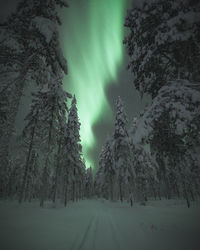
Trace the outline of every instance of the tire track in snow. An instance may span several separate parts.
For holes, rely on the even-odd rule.
[[[95,235],[97,231],[98,222],[97,219],[96,215],[94,216],[93,216],[88,224],[88,225],[80,241],[76,240],[73,245],[71,249],[72,250],[93,250],[95,246]],[[77,239],[79,236],[78,234]],[[77,241],[79,242],[77,244]]]
[[[104,207],[101,207],[101,209],[97,209],[96,214],[91,217],[89,222],[86,228],[83,232],[83,233],[78,234],[72,247],[71,250],[124,250],[121,246],[120,239],[121,241],[121,236],[117,227],[113,220],[112,215],[111,215],[109,210]]]
[[[122,249],[121,246],[120,242],[121,238],[119,232],[118,234],[117,228],[113,221],[111,214],[109,217],[110,217],[109,219],[112,233],[113,237],[114,240],[117,246],[116,250],[120,250]]]
[[[95,244],[93,249],[96,250],[123,250],[120,245],[119,238],[118,239],[119,234],[117,231],[116,227],[113,222],[112,218],[110,214],[110,211],[104,207],[99,211],[98,216],[98,224],[97,231],[95,234]],[[86,249],[89,250],[91,249]]]
[[[96,244],[95,245],[96,241],[97,232],[99,221],[99,217],[96,218],[95,228],[93,240],[92,249],[95,250]]]

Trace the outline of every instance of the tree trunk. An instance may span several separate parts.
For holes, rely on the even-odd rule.
[[[66,208],[67,202],[67,197],[68,187],[68,183],[66,183],[65,191],[64,196],[64,205]]]
[[[164,179],[165,187],[166,195],[167,199],[171,199],[171,195],[169,183],[168,179],[164,173]]]
[[[46,157],[45,166],[43,171],[42,180],[42,185],[40,199],[40,207],[43,207],[44,203],[45,198],[46,200],[47,190],[47,175],[48,177],[47,163],[48,159]]]
[[[32,170],[33,166],[31,165],[29,168],[29,175],[27,177],[27,182],[25,188],[25,196],[24,201],[29,200],[29,201],[31,200],[32,188],[32,182],[30,174],[30,172],[32,176]],[[34,163],[34,157],[36,156],[33,156],[32,160]]]
[[[192,200],[193,201],[195,201],[195,197],[192,189],[191,187],[189,190]]]
[[[58,148],[57,157],[56,168],[54,188],[53,192],[53,196],[52,200],[54,204],[55,204],[57,192],[58,180],[60,172],[60,159],[61,143],[61,136],[60,138]]]
[[[19,77],[10,83],[7,84],[5,88],[1,91],[0,95],[3,96],[8,96],[10,101],[11,100],[12,100],[11,104],[9,108],[8,116],[3,126],[3,127],[7,129],[3,131],[3,135],[0,130],[0,176],[3,176],[4,168],[6,168],[8,164],[9,147],[9,143],[13,132],[14,125],[20,102],[25,85],[25,81],[26,75],[35,56],[35,54],[32,54],[30,51],[26,50],[25,52],[24,50],[25,56],[26,57],[20,57],[19,60],[11,59],[10,62],[11,64],[16,63],[21,66],[20,70],[20,74]],[[0,192],[0,196],[3,196],[4,190],[2,179],[0,177],[0,187],[1,187]],[[8,59],[6,54],[5,56],[5,53],[1,59],[5,60],[7,63]],[[20,59],[24,59],[23,61]],[[9,54],[12,55],[12,53]],[[14,86],[13,88],[11,87]]]
[[[161,199],[160,187],[158,187],[158,195],[160,201]]]
[[[45,164],[43,172],[42,181],[41,192],[40,203],[40,207],[43,207],[44,203],[45,198],[46,200],[47,192],[47,181],[48,177],[47,179],[48,171],[48,160],[50,151],[50,147],[52,136],[53,121],[54,115],[54,105],[52,105],[51,116],[51,120],[49,128],[48,141],[47,149],[47,153],[46,157]]]
[[[188,209],[190,206],[190,202],[186,188],[185,183],[184,179],[183,181],[182,179],[182,184],[183,188],[184,196],[186,200],[187,205]]]
[[[180,194],[179,189],[176,181],[175,183],[175,188],[178,198],[180,198]]]
[[[75,181],[73,179],[72,186],[72,199],[74,203],[75,200]]]
[[[157,198],[156,190],[153,184],[152,183],[152,188],[155,201]]]
[[[111,201],[113,201],[113,183],[112,178],[111,176],[110,183],[110,191]]]
[[[0,197],[5,198],[6,198],[7,194],[7,189],[6,185],[5,178],[6,173],[8,164],[9,164],[8,155],[8,145],[9,139],[7,136],[4,141],[3,139],[0,144]]]
[[[21,188],[19,198],[19,203],[21,203],[22,202],[24,193],[27,180],[27,178],[29,167],[29,163],[32,150],[33,146],[33,142],[35,134],[35,131],[37,123],[37,119],[35,119],[35,123],[32,129],[31,137],[29,147],[27,156],[26,161],[26,163],[24,169],[23,179]],[[36,116],[37,118],[37,115]]]
[[[122,189],[122,184],[120,180],[119,184],[119,188],[120,196],[120,201],[123,202],[123,198]]]

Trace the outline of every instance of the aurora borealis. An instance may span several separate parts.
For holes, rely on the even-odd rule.
[[[115,106],[115,101],[119,95],[125,103],[125,108],[129,118],[129,123],[145,106],[150,101],[146,97],[141,100],[139,95],[132,84],[133,76],[126,68],[128,61],[128,57],[122,42],[124,36],[127,29],[123,26],[125,19],[126,11],[130,8],[131,4],[141,3],[141,0],[68,0],[69,8],[60,9],[60,16],[62,24],[59,28],[59,35],[63,53],[67,60],[68,64],[68,74],[64,79],[64,86],[67,91],[75,94],[78,104],[78,112],[81,124],[81,134],[83,149],[83,153],[86,160],[87,168],[91,163],[92,167],[98,168],[98,159],[101,148],[105,141],[108,133],[110,136],[113,130]],[[23,126],[22,121],[27,114],[30,101],[30,97],[28,96],[23,99],[23,105],[21,105],[16,120],[16,130],[19,134]],[[20,0],[1,0],[0,6],[4,6],[0,10],[0,17],[3,21],[12,10],[14,12]],[[33,90],[30,85],[29,93]]]
[[[112,111],[105,95],[105,89],[109,84],[117,82],[119,68],[123,61],[123,45],[124,27],[123,27],[126,10],[126,1],[122,0],[75,0],[70,3],[70,8],[66,11],[62,18],[63,22],[62,34],[64,52],[68,62],[69,75],[65,79],[65,89],[71,93],[76,95],[77,100],[78,112],[81,124],[81,128],[80,132],[83,149],[83,154],[86,161],[86,167],[90,166],[94,167],[94,162],[92,158],[88,153],[91,148],[95,147],[96,141],[92,128],[95,123],[100,120],[102,115],[106,116],[108,120],[112,115]]]

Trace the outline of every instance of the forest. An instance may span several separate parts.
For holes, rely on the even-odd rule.
[[[67,92],[63,86],[63,79],[68,73],[67,58],[64,57],[59,35],[59,27],[62,23],[58,7],[65,8],[70,12],[70,7],[65,0],[38,1],[32,0],[21,0],[15,12],[8,16],[4,23],[0,23],[0,198],[1,202],[10,201],[17,201],[21,206],[27,202],[39,202],[38,206],[45,208],[45,204],[52,203],[54,208],[61,206],[66,207],[73,202],[98,199],[104,202],[110,201],[114,204],[118,202],[127,204],[132,208],[138,204],[142,208],[147,206],[149,201],[184,200],[184,206],[191,209],[194,203],[199,201],[200,193],[200,36],[200,6],[199,1],[192,0],[164,1],[160,0],[150,1],[144,1],[128,10],[124,22],[127,32],[122,42],[128,56],[127,70],[132,73],[132,83],[143,99],[144,94],[151,96],[151,103],[143,109],[138,117],[128,117],[125,111],[126,103],[120,96],[116,99],[114,127],[113,132],[108,135],[99,155],[99,166],[87,168],[82,150],[80,132],[81,122],[78,115],[77,102],[76,96],[72,93]],[[31,102],[24,120],[21,134],[16,134],[16,117],[27,86],[31,86],[33,90],[31,94]]]
[[[113,133],[107,140],[100,155],[98,171],[95,180],[98,194],[111,199],[116,198],[122,200],[130,196],[144,204],[148,197],[160,198],[165,196],[168,200],[172,197],[185,199],[189,208],[190,202],[199,198],[200,156],[200,119],[199,50],[199,37],[200,33],[199,28],[200,21],[199,16],[199,5],[191,2],[156,1],[152,4],[144,3],[143,7],[130,10],[126,18],[125,25],[130,31],[129,35],[125,37],[124,41],[129,57],[128,69],[134,74],[133,83],[142,96],[148,93],[152,98],[152,103],[141,112],[139,117],[134,117],[131,126],[127,129],[127,119],[120,96],[116,103],[116,109],[115,128]],[[146,150],[145,145],[149,145],[150,150]]]
[[[81,153],[81,143],[79,134],[80,124],[77,114],[76,98],[64,90],[62,84],[63,75],[67,73],[67,64],[62,52],[59,40],[57,24],[62,24],[55,6],[68,7],[67,2],[59,0],[48,5],[23,1],[19,4],[16,13],[12,14],[5,23],[1,24],[1,119],[0,130],[1,144],[0,151],[1,175],[0,196],[5,199],[9,197],[18,198],[19,202],[39,198],[41,207],[46,199],[50,199],[54,202],[59,197],[66,205],[68,198],[73,200],[91,196],[92,192],[109,199],[118,199],[122,200],[130,196],[144,203],[148,196],[161,197],[184,197],[190,207],[190,201],[199,197],[200,159],[200,132],[200,102],[199,83],[200,77],[199,62],[200,58],[199,53],[199,9],[194,5],[177,4],[171,1],[145,5],[129,11],[124,24],[130,31],[129,35],[123,39],[130,59],[128,67],[134,75],[133,82],[142,97],[145,92],[152,96],[152,104],[143,111],[139,117],[134,117],[130,128],[127,128],[127,119],[119,96],[116,105],[115,130],[103,147],[99,159],[99,168],[92,184],[92,176],[91,169],[86,171],[84,157]],[[25,120],[25,127],[17,139],[18,153],[13,156],[9,151],[9,147],[14,131],[15,120],[23,90],[27,84],[35,85],[36,89],[32,94],[32,102]],[[71,107],[67,106],[67,98],[72,98]],[[150,145],[150,152],[144,148],[146,144]],[[95,191],[90,187],[94,186]]]

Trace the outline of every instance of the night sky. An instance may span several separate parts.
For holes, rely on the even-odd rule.
[[[133,83],[133,76],[127,71],[126,66],[128,60],[124,46],[122,42],[126,31],[123,25],[124,23],[127,9],[130,8],[131,0],[74,0],[68,2],[70,7],[61,11],[63,25],[60,29],[60,38],[64,54],[68,62],[68,68],[69,72],[64,81],[65,90],[76,95],[78,106],[78,111],[81,124],[81,131],[80,131],[83,149],[83,152],[87,168],[91,165],[94,170],[98,167],[98,156],[108,134],[113,133],[114,123],[115,99],[120,95],[124,103],[129,122],[141,111],[151,99],[145,96],[141,101],[139,94],[135,89]],[[0,0],[0,20],[2,21],[10,12],[15,10],[18,0]],[[30,101],[30,91],[26,90],[27,94],[22,100],[16,123],[17,131],[21,129],[23,123],[23,119],[27,111],[27,105],[24,104]]]

